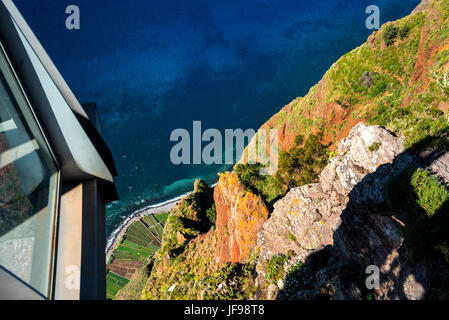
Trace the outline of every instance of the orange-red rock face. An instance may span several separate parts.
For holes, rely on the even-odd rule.
[[[263,224],[268,219],[269,211],[260,197],[250,192],[246,191],[235,173],[225,173],[220,175],[219,181],[214,190],[214,199],[216,207],[217,216],[216,223],[218,239],[217,243],[216,252],[220,265],[227,262],[244,262],[249,258],[256,243],[257,235]]]

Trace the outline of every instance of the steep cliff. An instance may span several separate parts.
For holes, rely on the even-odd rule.
[[[449,125],[446,116],[449,105],[449,0],[426,0],[407,17],[387,24],[370,36],[366,42],[337,61],[305,97],[297,98],[272,117],[261,129],[279,128],[280,169],[272,176],[259,176],[255,167],[245,163],[245,154],[235,172],[221,174],[213,193],[216,215],[216,226],[203,216],[212,203],[211,190],[201,187],[204,201],[196,201],[198,192],[184,199],[179,207],[173,211],[164,231],[164,246],[158,253],[142,298],[188,298],[243,299],[247,298],[340,299],[396,299],[449,298],[449,194],[447,187],[449,172]],[[379,286],[366,286],[366,270],[380,271]]]
[[[215,188],[212,196],[212,190],[200,180],[196,181],[194,192],[182,199],[176,208],[171,211],[164,228],[161,248],[155,255],[154,259],[146,269],[150,276],[145,277],[142,272],[138,273],[135,279],[131,280],[129,287],[136,288],[141,282],[146,281],[141,297],[143,299],[248,299],[254,294],[255,286],[255,258],[252,254],[258,232],[268,217],[268,211],[262,200],[254,194],[245,190],[234,173],[225,173],[220,176],[219,182]],[[216,218],[212,216],[216,207]],[[120,296],[126,299],[126,294]]]
[[[214,190],[214,197],[217,213],[217,218],[216,222],[218,241],[216,253],[220,263],[227,262],[245,262],[250,257],[256,242],[256,236],[269,214],[268,209],[260,197],[246,190],[239,181],[236,173],[225,173],[220,175],[219,181]]]
[[[434,177],[429,169],[427,157],[418,157],[403,151],[402,139],[377,126],[368,127],[360,122],[337,146],[337,154],[323,170],[318,183],[292,189],[284,198],[276,203],[274,211],[258,235],[257,246],[261,248],[258,264],[258,282],[267,297],[310,299],[322,298],[341,299],[360,299],[368,297],[382,299],[421,299],[425,297],[440,298],[447,297],[448,262],[449,192],[439,180]],[[379,287],[372,291],[368,292],[363,276],[368,266],[374,266],[380,269]],[[275,283],[266,280],[272,268],[271,261],[280,255],[285,256],[276,272],[280,274]],[[294,273],[300,268],[307,269],[307,283],[301,282],[305,274]]]
[[[363,210],[359,207],[351,212],[348,203],[361,204],[371,203],[369,207],[385,203],[385,182],[391,175],[412,162],[412,157],[397,158],[403,151],[403,142],[379,126],[368,126],[359,122],[337,146],[336,154],[322,172],[318,183],[307,185],[290,190],[286,196],[275,204],[274,211],[258,236],[257,244],[260,248],[260,256],[258,264],[259,284],[269,299],[273,298],[280,289],[280,297],[296,298],[305,292],[292,287],[293,279],[288,278],[289,269],[299,263],[311,266],[310,258],[315,254],[332,251],[334,258],[334,269],[323,269],[331,279],[326,279],[329,283],[327,289],[337,293],[337,298],[361,298],[362,289],[357,286],[355,273],[349,278],[350,284],[344,283],[339,274],[340,269],[348,264],[345,259],[357,259],[362,251],[371,260],[360,265],[376,265],[381,268],[387,263],[386,258],[381,252],[389,253],[396,257],[403,241],[398,220],[391,212],[386,211],[381,213],[370,210]],[[270,260],[277,255],[288,256],[279,270],[281,274],[277,283],[267,282],[267,275],[270,271]],[[312,270],[307,270],[316,276],[320,272],[316,269],[324,266],[319,264]],[[351,224],[343,217],[350,217],[351,221],[358,221]],[[316,298],[320,291],[316,291],[314,296],[306,296],[310,298]],[[318,282],[324,287],[324,279]]]
[[[194,186],[194,191],[182,199],[177,206],[170,212],[164,228],[161,247],[148,266],[149,277],[142,293],[142,299],[199,299],[203,284],[204,277],[213,274],[217,269],[217,262],[213,259],[216,242],[216,230],[210,230],[211,222],[207,215],[206,210],[212,206],[212,190],[202,180],[196,180]]]

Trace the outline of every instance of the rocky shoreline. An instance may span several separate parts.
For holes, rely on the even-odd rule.
[[[136,221],[147,215],[156,215],[165,213],[173,209],[182,198],[180,197],[161,204],[148,207],[139,210],[134,212],[128,219],[112,237],[112,239],[109,239],[106,248],[106,261],[108,261],[113,251],[116,247],[118,243],[125,233],[130,226]]]

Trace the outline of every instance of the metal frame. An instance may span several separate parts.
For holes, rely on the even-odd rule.
[[[27,110],[30,114],[34,123],[38,129],[43,139],[43,142],[49,152],[51,159],[56,170],[55,175],[56,175],[55,180],[56,185],[54,198],[51,203],[48,204],[53,208],[49,208],[54,216],[53,221],[53,230],[51,231],[52,237],[50,271],[48,287],[49,287],[49,296],[53,298],[54,287],[55,259],[56,239],[59,216],[60,183],[61,171],[57,159],[45,133],[32,107],[25,91],[17,75],[11,62],[11,60],[6,52],[1,39],[0,40],[0,52],[4,57],[15,80],[15,81],[26,104]],[[46,298],[37,291],[5,269],[0,266],[0,278],[4,281],[0,281],[0,283],[5,283],[10,288],[14,282],[19,283],[19,296],[33,298]],[[0,297],[4,295],[5,290],[1,290]]]
[[[92,110],[96,110],[95,106],[90,105],[88,112],[84,110],[11,0],[0,0],[0,42],[24,96],[51,153],[58,171],[58,194],[56,202],[54,242],[53,243],[53,264],[50,288],[51,292],[50,299],[105,299],[105,260],[104,205],[118,198],[113,179],[117,174],[112,154],[100,134],[97,116]],[[0,267],[0,279],[8,279],[7,285],[0,281],[0,298],[39,298],[34,290]],[[80,270],[80,290],[67,291],[63,287],[67,261],[76,261]],[[82,192],[80,197],[70,198],[75,186],[81,186]],[[74,244],[67,234],[75,234],[80,237],[81,243]],[[71,219],[77,223],[65,223]],[[79,205],[83,210],[75,210]],[[22,294],[28,290],[28,294]]]

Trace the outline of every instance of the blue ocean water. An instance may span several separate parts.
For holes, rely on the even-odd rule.
[[[202,178],[209,183],[217,182],[217,173],[228,168],[224,165],[192,165],[174,166],[170,160],[170,150],[174,143],[169,140],[171,131],[177,128],[191,129],[193,120],[201,120],[203,129],[252,128],[256,129],[292,99],[306,94],[308,90],[340,56],[363,43],[372,31],[365,28],[367,5],[376,5],[380,8],[381,24],[405,16],[418,4],[420,0],[234,0],[116,0],[107,2],[103,0],[14,0],[17,6],[80,101],[97,103],[101,117],[104,137],[114,155],[119,174],[116,180],[120,201],[108,207],[106,226],[108,236],[120,225],[129,213],[137,207],[164,201],[191,190],[195,179]],[[65,29],[66,7],[73,4],[80,7],[81,30]]]

